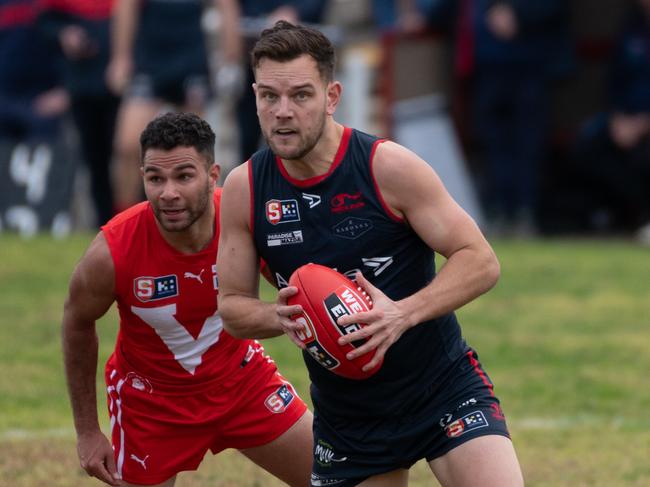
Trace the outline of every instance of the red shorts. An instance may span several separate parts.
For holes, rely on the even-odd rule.
[[[263,354],[263,349],[244,366],[239,368],[228,379],[197,391],[162,390],[143,376],[130,371],[115,354],[108,360],[105,371],[112,440],[118,472],[126,482],[146,485],[161,483],[181,471],[196,470],[208,449],[215,454],[227,448],[244,449],[264,445],[281,436],[304,414],[307,408],[290,383],[280,375],[274,363]]]

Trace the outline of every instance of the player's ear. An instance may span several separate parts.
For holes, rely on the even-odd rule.
[[[221,168],[219,164],[215,162],[210,166],[209,170],[209,174],[212,184],[216,184],[219,179],[221,171]]]
[[[332,81],[328,83],[326,95],[327,95],[327,105],[326,110],[328,115],[333,115],[335,112],[341,97],[342,90],[342,86],[340,82],[336,81]]]

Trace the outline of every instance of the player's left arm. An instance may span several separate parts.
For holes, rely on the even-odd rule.
[[[383,357],[387,349],[408,329],[424,321],[443,315],[459,308],[492,288],[496,283],[500,274],[500,267],[495,254],[474,221],[455,201],[449,194],[438,176],[430,166],[411,151],[395,143],[385,142],[378,146],[373,164],[373,174],[386,204],[393,213],[402,218],[432,250],[444,256],[447,261],[433,280],[418,292],[399,301],[393,301],[367,281],[361,273],[357,273],[357,282],[369,292],[374,304],[373,311],[342,317],[338,322],[343,325],[358,322],[369,323],[367,327],[341,338],[338,342],[347,343],[363,338],[370,337],[366,344],[351,352],[350,359],[377,348],[375,358],[363,368],[370,369]]]

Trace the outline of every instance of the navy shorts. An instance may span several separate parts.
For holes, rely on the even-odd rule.
[[[126,94],[127,98],[137,98],[147,100],[158,100],[180,106],[191,104],[203,107],[212,95],[212,90],[207,74],[191,74],[186,76],[168,79],[161,79],[147,73],[137,73],[133,78]]]
[[[492,383],[480,364],[475,352],[470,350],[453,364],[443,383],[436,384],[411,401],[399,413],[383,418],[369,418],[323,417],[317,409],[314,413],[314,459],[311,482],[312,487],[334,486],[339,487],[352,487],[373,476],[399,469],[407,469],[421,459],[432,460],[445,454],[459,445],[477,437],[487,435],[498,435],[510,437],[498,398],[494,395]]]

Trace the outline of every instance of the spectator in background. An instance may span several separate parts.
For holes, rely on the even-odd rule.
[[[592,203],[591,224],[600,230],[624,230],[637,229],[639,240],[643,243],[650,244],[650,0],[637,0],[630,13],[629,19],[620,36],[611,67],[609,98],[609,109],[586,123],[577,142],[577,161],[580,174]]]
[[[328,0],[240,0],[241,16],[247,18],[256,18],[261,20],[264,28],[269,27],[279,20],[286,20],[293,23],[322,23]],[[252,87],[254,76],[247,58],[245,59],[246,71],[244,89],[237,105],[237,121],[240,140],[240,160],[246,160],[260,148],[261,132],[257,116],[255,96]],[[257,31],[254,36],[249,36],[246,40],[246,52],[250,51],[257,40]]]
[[[375,24],[380,31],[384,31],[399,30],[406,33],[417,32],[426,28],[426,19],[421,10],[417,0],[372,0],[372,11]]]
[[[534,235],[537,230],[536,214],[538,207],[540,175],[540,164],[544,161],[549,119],[549,84],[553,77],[567,71],[571,61],[571,52],[567,29],[567,2],[560,0],[464,0],[460,11],[470,19],[470,40],[473,47],[464,46],[465,64],[469,59],[473,66],[475,135],[481,147],[483,157],[485,204],[489,225],[488,232],[495,234],[506,232],[522,236]]]
[[[68,96],[61,86],[61,79],[55,60],[56,52],[36,27],[38,12],[36,0],[5,0],[0,5],[0,138],[12,141],[34,141],[51,140],[57,136],[62,114],[67,110]]]
[[[62,71],[64,84],[70,96],[71,111],[79,136],[82,155],[90,173],[91,191],[96,213],[96,225],[102,225],[112,217],[114,209],[110,169],[115,122],[120,99],[110,92],[104,80],[109,57],[109,27],[113,0],[42,0],[43,9],[39,19],[41,29],[51,42],[60,47],[63,61]]]
[[[138,137],[148,122],[166,106],[202,115],[211,94],[209,57],[201,22],[204,4],[201,0],[174,1],[166,0],[117,0],[112,35],[112,54],[107,73],[109,86],[116,93],[125,95],[118,116],[115,145],[116,151],[116,189],[115,198],[117,209],[122,210],[144,198],[139,170],[139,149]],[[212,0],[221,15],[221,45],[223,52],[223,61],[233,63],[241,58],[238,6],[236,0]]]

